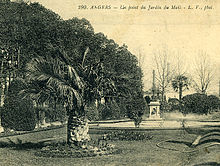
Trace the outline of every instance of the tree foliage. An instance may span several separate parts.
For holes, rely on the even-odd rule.
[[[172,111],[180,110],[179,109],[180,104],[178,99],[176,98],[169,98],[168,101],[169,110]]]
[[[1,25],[0,29],[1,47],[7,50],[11,50],[13,54],[19,55],[18,70],[16,76],[20,74],[31,82],[29,90],[33,95],[34,99],[40,102],[48,101],[49,102],[63,102],[63,104],[69,103],[70,106],[80,105],[84,102],[94,102],[104,97],[106,103],[114,100],[120,109],[129,114],[129,117],[140,116],[144,109],[145,104],[142,93],[142,72],[138,65],[137,58],[129,52],[126,46],[119,46],[113,40],[109,39],[102,33],[95,33],[90,23],[85,19],[73,18],[69,20],[63,20],[56,14],[37,3],[33,3],[27,4],[22,2],[20,3],[10,2],[10,3],[1,3],[0,18]],[[23,67],[27,65],[27,69]]]
[[[178,92],[179,92],[179,100],[181,103],[182,97],[182,92],[187,89],[189,88],[189,84],[190,84],[188,77],[187,77],[183,75],[177,75],[177,76],[173,78],[172,82],[172,86],[175,91]]]
[[[209,95],[208,97],[209,107],[210,111],[218,110],[220,107],[220,101],[219,97],[218,97],[214,95]]]
[[[5,103],[2,109],[1,114],[1,125],[5,128],[13,129],[19,131],[32,130],[35,128],[36,122],[36,115],[33,106],[33,101],[27,98],[23,99],[20,95],[18,95],[21,90],[25,88],[26,84],[21,80],[19,79],[13,81],[9,88],[8,93],[6,97]]]
[[[210,112],[214,109],[218,109],[219,108],[219,104],[220,102],[219,98],[213,95],[208,96],[204,94],[194,93],[196,94],[187,95],[183,97],[183,104],[184,108],[183,111],[185,114],[190,113],[204,114],[208,114]]]
[[[182,113],[186,114],[189,113],[206,114],[208,113],[208,107],[207,96],[203,94],[195,93],[196,94],[187,95],[183,97],[184,112]]]

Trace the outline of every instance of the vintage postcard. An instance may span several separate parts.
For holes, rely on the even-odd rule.
[[[22,165],[43,165],[122,166],[220,166],[220,35],[220,1],[216,0],[0,0],[0,130],[0,166]]]

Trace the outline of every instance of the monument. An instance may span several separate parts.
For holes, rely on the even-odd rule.
[[[156,97],[155,92],[156,92],[155,79],[155,70],[153,70],[153,79],[152,94],[152,99],[149,105],[150,110],[149,119],[161,119],[160,114],[160,103],[158,99],[158,97]]]
[[[160,105],[159,101],[151,101],[149,105],[150,109],[150,111],[149,118],[152,119],[161,119],[160,114]]]

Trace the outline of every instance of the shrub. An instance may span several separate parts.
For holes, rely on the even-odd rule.
[[[108,134],[107,137],[110,140],[118,140],[131,141],[135,141],[146,140],[153,139],[151,138],[153,137],[148,134],[143,132],[137,131],[133,131],[122,130],[118,131],[115,131]]]
[[[9,87],[7,96],[6,97],[1,113],[1,124],[4,128],[8,128],[19,131],[27,131],[34,130],[34,129],[36,125],[36,115],[34,110],[32,101],[28,98],[23,99],[18,95],[20,91],[24,88],[25,84],[22,80],[14,80]]]
[[[143,114],[146,109],[146,103],[144,98],[140,95],[141,96],[133,96],[129,98],[127,98],[126,108],[127,110],[127,114],[130,119],[133,119],[136,127],[139,127],[140,122],[141,124]]]
[[[195,93],[196,94],[192,94],[184,96],[182,100],[183,108],[182,110],[184,114],[191,113],[203,114],[207,114],[209,110],[209,106],[210,107],[207,95],[203,94]]]
[[[220,107],[220,100],[217,96],[213,95],[209,95],[208,98],[208,103],[210,111],[218,110]]]
[[[101,119],[105,120],[108,119],[119,119],[121,117],[120,113],[120,109],[118,105],[115,101],[110,101],[112,102],[107,102],[106,104],[102,106],[102,110],[100,110],[101,112]]]
[[[176,98],[169,98],[168,101],[169,109],[170,111],[174,111],[179,110],[179,100]]]
[[[160,115],[163,115],[163,113],[170,111],[170,107],[167,101],[165,100],[162,102],[160,102]]]
[[[50,107],[46,109],[45,110],[45,116],[49,122],[53,122],[58,121],[63,122],[67,120],[66,111],[64,107],[60,105],[56,105],[56,107],[54,108]]]
[[[118,105],[116,101],[112,100],[113,101],[109,101],[104,104],[99,103],[98,108],[97,107],[95,104],[95,103],[87,105],[86,110],[86,115],[89,120],[101,120],[114,119],[118,119],[124,116],[124,115],[121,111],[121,110]]]
[[[188,95],[184,97],[183,98],[183,108],[184,106],[183,112],[184,114],[189,113],[206,114],[210,113],[212,111],[218,110],[220,105],[220,101],[219,98],[213,95],[210,95],[208,96],[204,94],[195,93],[195,94]]]

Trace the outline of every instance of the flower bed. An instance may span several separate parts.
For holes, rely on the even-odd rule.
[[[72,147],[68,145],[64,142],[58,142],[60,143],[55,143],[44,147],[37,152],[36,153],[37,156],[44,157],[61,157],[59,158],[67,157],[76,158],[87,157],[91,157],[103,155],[107,155],[119,153],[119,150],[116,149],[114,145],[110,144],[106,144],[105,146],[99,147],[89,145],[85,147],[80,148],[78,147]]]
[[[107,135],[106,137],[110,140],[118,140],[133,141],[148,140],[153,138],[154,137],[146,133],[137,131],[121,130],[118,131],[115,131],[108,134]]]

